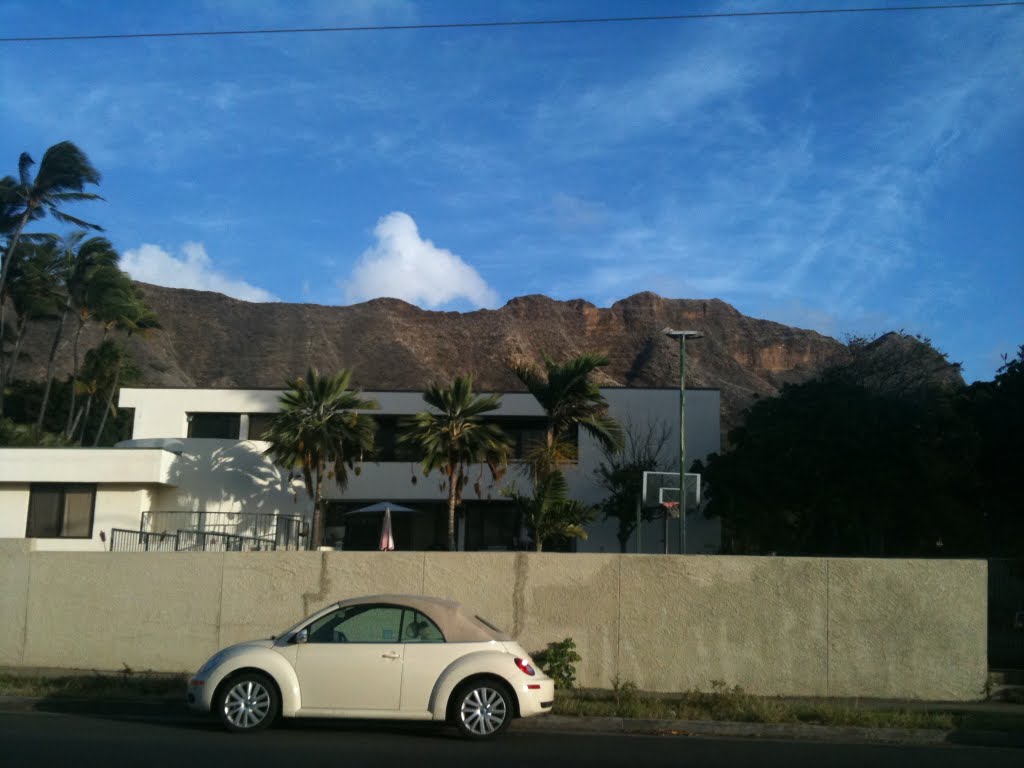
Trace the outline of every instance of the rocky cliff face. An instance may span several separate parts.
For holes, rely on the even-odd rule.
[[[599,381],[603,386],[678,387],[678,345],[660,332],[665,326],[703,331],[705,338],[687,345],[687,386],[721,389],[723,432],[736,424],[741,413],[755,395],[771,395],[784,383],[804,380],[846,353],[843,344],[817,333],[745,316],[720,300],[666,299],[652,293],[640,293],[602,309],[582,300],[558,301],[538,295],[515,298],[500,309],[463,313],[426,311],[395,299],[381,299],[346,307],[293,304],[252,304],[218,294],[142,284],[142,291],[164,327],[146,340],[132,337],[128,344],[147,386],[280,387],[312,365],[324,371],[353,368],[355,384],[364,389],[420,390],[432,381],[447,381],[459,374],[472,373],[480,391],[522,389],[506,364],[513,360],[539,361],[543,352],[559,360],[586,351],[606,352],[611,361]],[[16,374],[20,378],[42,378],[53,327],[39,323],[28,340]],[[62,343],[59,359],[61,374],[70,370],[70,339]],[[90,326],[83,335],[82,350],[98,341],[100,330]]]

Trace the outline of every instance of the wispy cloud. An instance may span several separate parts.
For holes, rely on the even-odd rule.
[[[257,302],[270,302],[279,300],[267,291],[224,273],[215,266],[201,243],[187,242],[181,247],[180,256],[176,256],[157,245],[143,244],[137,248],[124,251],[121,266],[134,280],[165,286],[217,292],[243,300]]]

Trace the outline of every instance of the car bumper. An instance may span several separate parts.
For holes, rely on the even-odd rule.
[[[554,681],[550,679],[540,679],[521,684],[518,692],[519,702],[519,713],[521,717],[533,717],[551,712],[554,696]]]
[[[201,712],[209,712],[211,707],[212,690],[207,690],[210,681],[203,680],[196,678],[191,678],[188,684],[186,695],[186,703],[190,710]]]

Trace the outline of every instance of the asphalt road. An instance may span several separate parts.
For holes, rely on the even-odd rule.
[[[851,766],[855,768],[916,765],[943,768],[947,766],[1021,766],[1024,751],[1018,749],[954,746],[921,747],[755,740],[725,740],[688,737],[561,733],[511,730],[496,742],[471,744],[459,738],[453,730],[429,725],[342,723],[335,721],[290,721],[264,733],[234,736],[205,721],[137,719],[33,712],[29,713],[0,713],[0,764],[5,768],[72,765],[76,768],[123,766],[194,768],[234,766],[300,766],[314,768],[321,766],[386,766],[390,768],[410,766],[542,766],[549,767],[652,766],[744,766],[798,768],[802,766]]]

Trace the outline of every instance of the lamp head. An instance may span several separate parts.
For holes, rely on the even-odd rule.
[[[703,332],[692,330],[678,330],[667,327],[661,330],[663,334],[672,338],[692,339],[701,338],[704,336]]]

